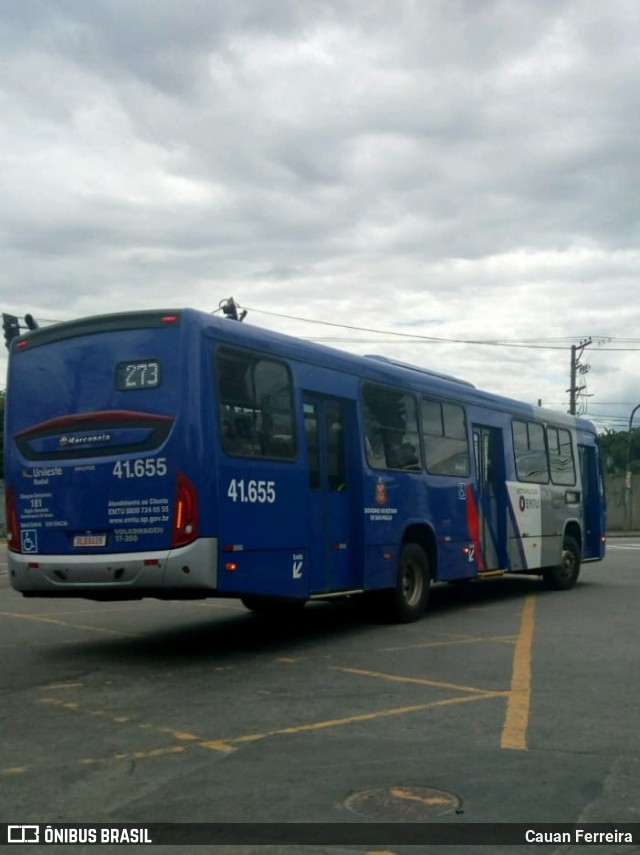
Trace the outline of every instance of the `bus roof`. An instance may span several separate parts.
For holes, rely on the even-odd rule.
[[[596,434],[595,426],[587,419],[541,407],[479,389],[470,382],[426,368],[378,355],[359,355],[256,326],[247,321],[240,322],[192,308],[170,308],[133,311],[92,316],[61,323],[27,332],[12,341],[11,353],[20,347],[35,347],[74,337],[143,328],[162,327],[175,324],[195,329],[210,330],[218,339],[234,344],[340,371],[383,383],[399,384],[416,392],[429,393],[453,400],[474,404],[526,417],[535,417],[558,425],[573,426],[590,433]]]

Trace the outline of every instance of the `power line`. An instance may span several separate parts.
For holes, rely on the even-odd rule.
[[[320,320],[312,319],[250,307],[246,307],[248,311],[294,321],[321,325],[361,332],[366,332],[386,336],[394,336],[405,340],[409,343],[446,343],[503,347],[517,347],[529,349],[566,350],[566,346],[545,344],[540,342],[563,341],[567,343],[574,342],[580,343],[581,339],[577,337],[570,337],[519,339],[470,339],[439,337],[420,335],[413,333],[405,333],[392,330],[383,330]],[[395,340],[379,339],[355,339],[343,337],[315,337],[311,339],[318,342],[327,341],[368,344],[377,343],[394,343]],[[598,346],[599,351],[636,351],[640,348],[611,348]],[[603,337],[599,340],[611,342],[617,340],[610,337]],[[631,341],[631,339],[621,339],[621,341]]]
[[[566,345],[579,342],[583,339],[576,336],[542,337],[515,339],[469,339],[428,336],[389,330],[383,330],[308,318],[256,308],[246,307],[248,311],[294,321],[333,327],[358,332],[363,332],[396,337],[392,339],[383,338],[379,339],[355,339],[350,337],[332,336],[315,336],[309,339],[313,341],[358,344],[394,344],[398,338],[414,344],[425,343],[436,344],[441,343],[504,347],[515,347],[527,349],[566,350]],[[640,347],[636,348],[604,347],[599,342],[640,343],[640,338],[616,338],[608,336],[598,336],[593,339],[597,346],[598,351],[617,352],[633,352],[640,351]],[[37,318],[41,322],[47,324],[63,323],[67,320],[44,318]]]

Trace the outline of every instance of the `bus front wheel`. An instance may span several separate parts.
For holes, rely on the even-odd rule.
[[[581,558],[579,545],[573,537],[568,535],[564,537],[562,553],[560,563],[554,567],[546,569],[543,573],[543,579],[546,587],[555,590],[569,590],[574,586],[578,578],[580,570],[580,562]]]
[[[429,560],[424,549],[418,543],[408,542],[402,546],[399,558],[395,588],[388,592],[387,609],[389,616],[394,620],[407,623],[418,620],[425,612],[429,596],[430,576]]]

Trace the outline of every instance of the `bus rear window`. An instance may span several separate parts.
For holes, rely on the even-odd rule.
[[[296,450],[291,380],[288,368],[285,364],[255,354],[221,347],[217,352],[216,369],[222,449],[229,455],[246,457],[290,460],[296,457]]]

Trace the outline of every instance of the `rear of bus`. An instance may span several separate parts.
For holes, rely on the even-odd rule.
[[[10,354],[5,415],[5,474],[9,571],[12,587],[28,596],[81,596],[99,599],[130,599],[148,595],[174,597],[216,587],[216,540],[198,529],[198,505],[203,499],[205,461],[200,421],[201,335],[204,315],[190,310],[165,312],[158,310],[96,317],[40,329],[13,340]]]

